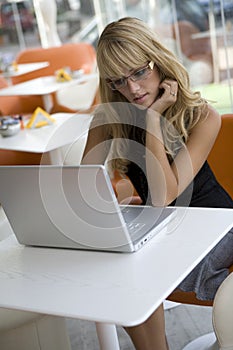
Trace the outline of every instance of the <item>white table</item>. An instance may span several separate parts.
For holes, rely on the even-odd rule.
[[[115,325],[132,326],[137,325],[145,321],[188,274],[217,243],[233,225],[233,211],[229,209],[179,208],[177,217],[168,228],[152,240],[137,253],[108,253],[55,249],[25,247],[18,244],[12,235],[0,244],[0,307],[36,312],[47,314],[88,320],[96,322],[99,339],[102,350],[120,350],[116,334]]]
[[[39,128],[22,130],[16,135],[8,137],[2,137],[0,134],[0,149],[29,152],[38,153],[45,153],[49,152],[50,160],[52,164],[64,164],[60,150],[61,147],[71,144],[84,135],[88,130],[90,122],[92,117],[88,114],[59,113],[56,113],[51,116],[57,120],[53,124]]]
[[[22,96],[41,95],[43,99],[44,104],[44,108],[48,111],[50,111],[52,104],[51,94],[61,89],[83,83],[88,80],[93,78],[97,74],[85,74],[78,78],[73,79],[69,81],[61,82],[57,82],[55,76],[49,76],[41,77],[29,80],[22,83],[17,84],[9,86],[0,90],[0,96]]]
[[[33,62],[35,63],[31,63],[17,64],[17,69],[15,69],[14,65],[10,65],[7,70],[1,73],[2,76],[9,79],[10,78],[22,75],[38,70],[42,69],[48,66],[49,64],[49,62]]]

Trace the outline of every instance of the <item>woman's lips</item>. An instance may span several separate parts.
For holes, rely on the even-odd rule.
[[[143,104],[145,102],[147,94],[145,94],[134,98],[134,102],[138,104]]]

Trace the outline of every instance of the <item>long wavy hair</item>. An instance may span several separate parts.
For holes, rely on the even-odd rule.
[[[206,106],[206,101],[202,99],[199,92],[193,92],[190,88],[189,76],[187,71],[174,54],[161,43],[156,33],[151,29],[142,21],[136,18],[126,17],[107,25],[103,31],[98,42],[97,49],[97,62],[100,78],[99,90],[101,103],[105,105],[105,115],[107,119],[106,133],[110,134],[115,141],[113,149],[112,168],[118,169],[121,174],[127,171],[127,161],[124,157],[122,143],[129,137],[128,132],[129,128],[124,128],[125,120],[125,112],[123,118],[119,113],[115,113],[115,109],[110,107],[114,103],[127,103],[128,101],[119,91],[110,89],[106,82],[106,78],[124,76],[125,69],[132,70],[143,65],[147,62],[153,61],[158,70],[161,81],[165,79],[177,80],[178,86],[177,101],[163,113],[163,135],[165,148],[169,157],[173,157],[176,152],[176,145],[180,143],[186,143],[192,128],[199,120],[204,115],[203,110]],[[96,109],[96,117],[102,114],[101,109]]]

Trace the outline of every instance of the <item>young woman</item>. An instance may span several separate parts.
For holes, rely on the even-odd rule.
[[[220,129],[221,117],[198,93],[190,90],[188,73],[174,55],[161,44],[155,33],[140,20],[133,18],[123,18],[106,26],[100,38],[97,49],[97,61],[100,77],[100,95],[102,104],[96,109],[88,137],[83,159],[83,163],[91,163],[104,164],[107,159],[111,172],[117,170],[123,177],[127,175],[134,185],[144,204],[158,206],[177,205],[181,206],[226,207],[233,208],[233,201],[217,182],[206,160]],[[197,299],[212,301],[219,286],[229,273],[228,267],[233,263],[233,229],[224,238],[179,286],[179,290],[186,292],[194,292]],[[138,326],[126,329],[137,350],[168,350],[165,333],[163,309],[161,305],[146,322]]]

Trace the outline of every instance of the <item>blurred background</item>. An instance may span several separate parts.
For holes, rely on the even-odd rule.
[[[27,0],[23,1],[11,0],[0,0],[0,60],[12,62],[17,53],[25,49],[40,46],[45,47],[56,46],[65,43],[82,41],[91,43],[95,48],[99,36],[106,24],[121,17],[128,16],[134,16],[142,19],[146,22],[158,33],[165,45],[175,52],[181,61],[189,71],[192,85],[201,89],[208,98],[215,98],[216,84],[220,84],[224,91],[222,98],[224,105],[220,112],[232,111],[233,34],[233,0],[227,0],[48,0]]]

